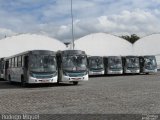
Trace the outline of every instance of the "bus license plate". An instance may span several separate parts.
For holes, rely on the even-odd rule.
[[[72,78],[72,80],[81,80],[83,78]]]
[[[41,81],[43,83],[49,82],[49,80],[38,80]]]
[[[134,70],[131,71],[132,73],[136,73],[136,71]]]
[[[93,74],[95,75],[100,74],[102,73],[98,72],[94,72]]]

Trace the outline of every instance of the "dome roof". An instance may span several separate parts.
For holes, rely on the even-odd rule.
[[[142,38],[135,42],[133,46],[135,47],[133,47],[134,49],[134,54],[139,55],[156,55],[160,54],[160,34],[153,34]]]
[[[133,53],[132,44],[125,40],[119,37],[112,35],[104,33],[94,33],[96,34],[91,34],[83,37],[75,41],[75,49],[86,51],[87,55],[96,56],[115,56],[132,55]]]
[[[22,52],[30,50],[50,50],[55,51],[62,50],[66,49],[65,45],[61,42],[55,39],[40,35],[32,34],[23,34],[19,35],[10,37],[0,40],[0,57],[6,57]]]

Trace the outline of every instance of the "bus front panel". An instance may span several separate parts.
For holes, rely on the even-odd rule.
[[[122,74],[123,72],[122,61],[121,57],[117,56],[110,56],[105,58],[107,63],[106,66],[106,74]]]
[[[140,73],[140,69],[139,58],[135,56],[130,56],[123,58],[124,60],[123,59],[124,65],[123,63],[124,67],[123,65],[124,69],[124,73],[131,74],[133,74]]]
[[[29,73],[28,71],[29,76],[28,83],[56,83],[57,81],[57,76],[58,76],[57,72],[57,68],[56,57],[51,55],[42,55],[32,54],[31,56],[30,54],[29,61],[29,66],[28,64]]]
[[[70,82],[74,82],[75,80],[75,82],[86,81],[88,80],[88,75],[87,60],[86,55],[81,55],[81,54],[79,55],[66,55],[62,56],[61,60],[62,62],[61,69],[62,67],[61,72],[62,77],[60,81],[61,82],[66,82],[66,81]]]
[[[140,57],[140,63],[141,73],[156,73],[157,71],[157,64],[155,56],[142,56],[144,57]]]
[[[104,70],[103,57],[93,56],[92,57],[88,57],[88,63],[89,69],[89,73],[90,77],[92,75],[103,75],[104,74]]]

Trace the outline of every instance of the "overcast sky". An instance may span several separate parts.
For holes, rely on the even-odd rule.
[[[113,34],[117,35],[121,35],[136,34],[140,36],[144,36],[150,34],[160,32],[160,0],[73,0],[73,5],[74,27],[74,33],[75,39],[79,38],[88,34],[98,32],[104,32]],[[0,38],[7,36],[11,36],[16,34],[27,33],[34,33],[43,34],[52,37],[56,38],[62,41],[71,41],[71,12],[70,0],[0,0]]]

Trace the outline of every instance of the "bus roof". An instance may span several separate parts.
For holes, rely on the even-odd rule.
[[[13,55],[13,56],[6,57],[5,59],[7,59],[17,56],[28,54],[30,53],[31,54],[48,54],[46,55],[50,54],[55,55],[57,54],[53,51],[47,50],[31,50],[27,51]]]
[[[101,56],[88,56],[88,58],[104,58]]]
[[[86,55],[84,51],[78,50],[65,50],[60,52],[63,54],[66,55]]]
[[[133,57],[138,57],[140,56],[132,55],[127,55],[129,56],[122,56],[124,57],[128,57],[126,58]]]

